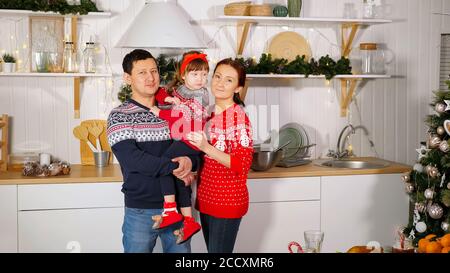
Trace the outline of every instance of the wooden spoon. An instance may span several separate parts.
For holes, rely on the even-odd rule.
[[[84,141],[88,144],[89,148],[94,152],[97,152],[97,150],[91,143],[88,138],[89,133],[87,128],[83,126],[78,126],[73,129],[74,136],[79,139],[79,140]]]
[[[94,126],[89,127],[89,133],[93,135],[96,139],[96,147],[98,151],[102,151],[100,140],[99,138],[103,131],[103,127],[101,127],[97,125],[92,125]]]

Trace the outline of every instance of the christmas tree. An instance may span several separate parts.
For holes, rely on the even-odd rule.
[[[431,238],[435,234],[437,239],[450,232],[449,228],[450,216],[450,182],[449,184],[450,173],[450,91],[440,91],[436,91],[433,103],[431,105],[436,113],[427,117],[426,122],[429,128],[427,140],[418,151],[419,156],[418,163],[414,165],[413,169],[410,173],[402,175],[402,179],[405,183],[405,190],[410,195],[411,207],[410,219],[407,227],[403,231],[405,235],[412,239],[415,245],[420,247],[419,241],[423,238]],[[450,81],[446,81],[447,84],[450,90]]]

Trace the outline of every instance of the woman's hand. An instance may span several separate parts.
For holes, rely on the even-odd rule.
[[[204,132],[192,132],[187,135],[187,139],[189,142],[200,150],[204,152],[205,152],[208,147],[208,146],[212,146],[208,143],[206,135]]]

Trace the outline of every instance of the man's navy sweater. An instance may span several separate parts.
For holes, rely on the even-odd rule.
[[[130,208],[153,209],[158,209],[163,207],[164,198],[161,190],[159,178],[163,176],[171,175],[172,171],[178,167],[178,163],[171,162],[171,158],[166,158],[162,156],[172,142],[169,129],[167,122],[157,117],[146,107],[131,99],[111,111],[108,120],[108,128],[107,130],[108,140],[113,152],[120,164],[124,181],[122,188],[125,198],[125,206]],[[189,156],[193,164],[193,169],[197,169],[199,165],[199,157]]]

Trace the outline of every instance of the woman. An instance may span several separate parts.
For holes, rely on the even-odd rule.
[[[246,77],[244,68],[237,62],[230,59],[224,59],[218,63],[214,72],[211,85],[211,91],[215,98],[215,104],[213,112],[208,122],[204,133],[197,132],[189,134],[188,141],[205,153],[204,164],[199,173],[199,180],[197,190],[197,199],[196,206],[200,213],[200,217],[206,244],[209,253],[232,253],[242,217],[247,213],[249,204],[248,190],[246,184],[248,173],[251,165],[253,152],[251,128],[249,120],[242,107],[244,105],[239,96],[239,92],[244,88]]]

